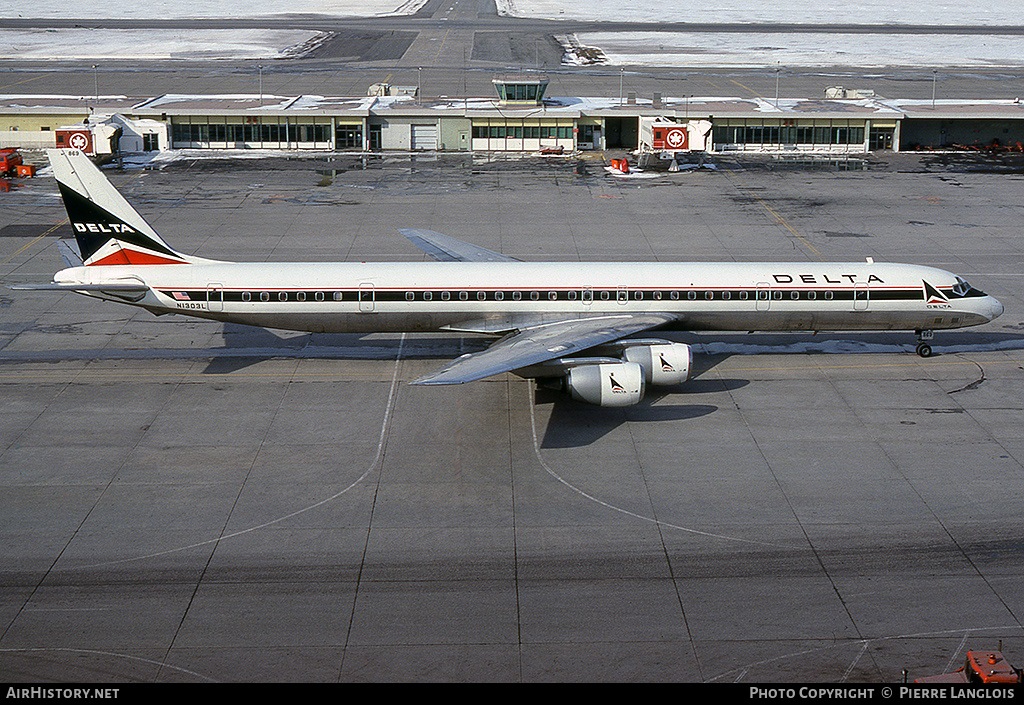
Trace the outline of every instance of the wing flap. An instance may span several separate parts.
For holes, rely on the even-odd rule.
[[[602,316],[566,320],[534,326],[506,336],[484,351],[461,356],[436,372],[417,379],[411,384],[420,385],[446,385],[467,383],[502,373],[516,370],[581,352],[589,348],[668,323],[674,319],[673,315],[659,313]]]

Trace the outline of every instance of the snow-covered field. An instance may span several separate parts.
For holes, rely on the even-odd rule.
[[[0,44],[11,49],[5,58],[29,60],[178,59],[273,59],[299,53],[319,36],[315,31],[240,30],[113,30],[77,28],[54,30],[0,30]],[[322,15],[336,17],[362,17],[412,14],[425,4],[426,0],[263,0],[257,3],[229,0],[202,3],[195,0],[160,0],[145,2],[122,0],[95,0],[69,5],[65,0],[6,0],[4,16],[53,19],[165,19],[253,17],[284,15]]]
[[[598,50],[603,57],[601,63],[613,65],[651,65],[689,67],[706,66],[729,67],[823,66],[898,67],[1015,67],[1024,65],[1024,37],[1007,35],[906,34],[788,33],[727,33],[723,34],[646,32],[642,33],[583,33],[575,35],[578,44]],[[566,63],[593,63],[570,51],[565,56]]]
[[[658,2],[639,3],[619,0],[496,0],[500,14],[534,18],[569,19],[607,21],[652,22],[803,24],[927,25],[983,25],[988,26],[1019,25],[1024,14],[1024,0],[1007,0],[967,3],[960,1],[938,0],[922,5],[894,2],[890,0],[866,0],[840,5],[814,0],[789,0],[781,5],[767,4],[762,0],[712,0],[693,5]]]
[[[322,15],[336,17],[362,17],[412,14],[425,4],[426,0],[263,0],[255,3],[242,0],[219,0],[215,2],[201,2],[194,0],[99,0],[69,4],[64,0],[5,0],[3,14],[9,17],[60,19],[68,18],[97,19],[101,18],[138,19],[226,18],[237,17],[253,18],[280,15]]]
[[[11,49],[12,55],[22,60],[107,59],[264,59],[281,58],[300,51],[321,36],[318,32],[274,30],[113,30],[76,28],[57,30],[0,30],[0,42]]]

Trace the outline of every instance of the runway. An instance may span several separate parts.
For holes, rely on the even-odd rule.
[[[486,159],[466,155],[361,157],[336,154],[284,160],[179,159],[158,171],[111,171],[110,179],[173,245],[205,257],[254,260],[423,258],[395,228],[429,227],[523,259],[734,260],[744,259],[905,261],[950,268],[1005,303],[1006,314],[982,328],[937,334],[930,360],[913,355],[913,334],[677,335],[697,346],[697,378],[624,411],[580,405],[510,375],[456,387],[410,387],[407,383],[487,341],[443,334],[354,336],[281,333],[150,314],[70,295],[6,291],[0,299],[0,535],[8,558],[0,572],[0,678],[7,681],[465,681],[890,682],[957,668],[966,649],[1003,647],[1011,663],[1022,663],[1021,626],[1024,303],[1020,298],[1019,177],[915,155],[872,156],[865,171],[782,168],[754,160],[720,159],[719,168],[623,182],[586,160]],[[48,279],[61,264],[55,243],[63,216],[53,181],[43,176],[1,197],[0,256],[3,283]]]

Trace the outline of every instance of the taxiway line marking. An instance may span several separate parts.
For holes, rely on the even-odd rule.
[[[42,239],[70,221],[65,218],[64,220],[34,238],[14,253],[0,263],[0,266],[8,264],[13,259]]]
[[[822,257],[821,253],[793,228],[787,223],[785,219],[763,201],[757,198],[759,204],[776,219],[776,221],[788,230],[807,248],[819,257]]]

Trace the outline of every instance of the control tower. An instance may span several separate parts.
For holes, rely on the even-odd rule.
[[[496,76],[492,81],[498,95],[500,106],[537,106],[541,105],[549,80],[547,76],[536,74],[509,74]]]

